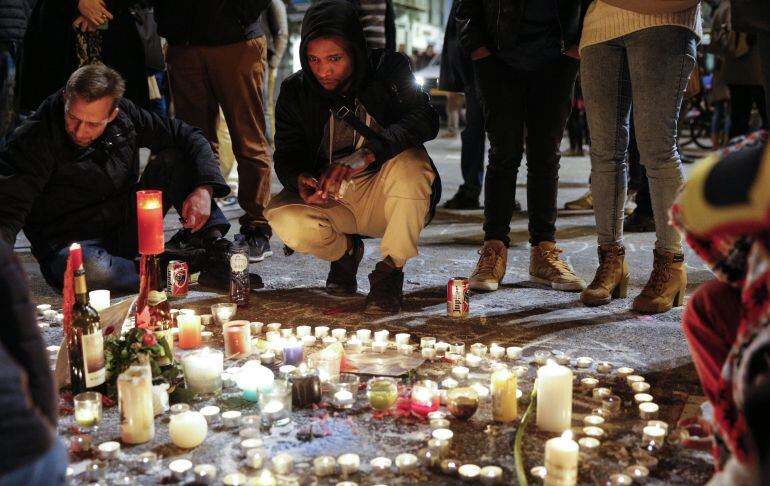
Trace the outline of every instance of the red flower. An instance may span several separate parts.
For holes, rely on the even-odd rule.
[[[146,333],[142,338],[142,342],[144,346],[149,347],[153,346],[157,343],[157,339],[155,335],[152,333]]]
[[[105,328],[104,327],[103,334],[106,337],[113,334],[115,330],[115,326],[109,326]]]

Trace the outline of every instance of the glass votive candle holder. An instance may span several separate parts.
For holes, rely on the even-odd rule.
[[[652,420],[657,418],[659,413],[659,407],[656,403],[652,402],[643,402],[638,405],[640,414],[640,418],[644,420]]]
[[[435,337],[421,337],[420,342],[420,347],[423,348],[434,348],[436,341],[437,341]]]
[[[634,399],[636,403],[640,403],[651,402],[653,401],[653,396],[647,393],[638,393],[634,395]]]
[[[211,313],[215,324],[220,326],[230,321],[235,314],[238,306],[234,303],[218,303],[211,306]]]
[[[476,368],[480,365],[482,361],[481,357],[475,354],[466,354],[465,359],[465,363],[468,368]]]
[[[354,474],[359,471],[360,465],[360,458],[358,454],[352,453],[341,454],[337,459],[337,462],[340,468],[340,471],[344,479],[349,475]]]
[[[593,359],[590,357],[578,357],[576,360],[576,367],[579,368],[590,368],[593,363]]]
[[[376,341],[376,340],[371,343],[372,352],[380,354],[384,353],[387,349],[388,345],[388,341]]]
[[[81,452],[90,451],[92,443],[92,439],[90,434],[77,434],[72,437],[70,443],[70,447],[73,452]]]
[[[439,458],[448,454],[450,445],[449,441],[435,438],[430,438],[427,443],[428,449],[434,457]]]
[[[596,370],[597,372],[602,374],[606,374],[610,373],[613,367],[612,363],[605,361],[600,361],[596,366]]]
[[[395,379],[388,377],[377,377],[370,379],[367,383],[367,397],[370,406],[376,410],[382,411],[390,409],[396,402],[398,398],[398,387]]]
[[[324,477],[332,475],[336,472],[336,459],[331,456],[320,456],[313,459],[313,471],[316,476],[320,477]]]
[[[635,382],[631,383],[631,388],[634,393],[648,393],[651,387],[649,383],[645,382]]]
[[[318,339],[322,339],[325,337],[329,335],[329,327],[327,326],[316,326],[314,329],[314,336]]]
[[[241,450],[243,451],[244,455],[248,455],[248,452],[253,449],[258,449],[262,448],[264,444],[261,438],[255,437],[251,437],[247,438],[244,438],[240,443]],[[256,430],[258,431],[258,429],[243,429],[247,431]]]
[[[329,378],[328,385],[330,402],[336,409],[347,409],[352,408],[356,400],[359,388],[360,378],[357,374],[343,373],[338,376]]]
[[[293,336],[293,329],[289,328],[281,328],[279,331],[283,339],[287,339]]]
[[[420,416],[425,416],[432,411],[438,410],[440,406],[440,397],[438,385],[433,380],[422,380],[415,383],[412,389],[410,400],[410,408],[413,414]]]
[[[275,381],[271,389],[260,392],[260,405],[262,418],[273,425],[282,426],[288,423],[291,419],[292,405],[292,388],[291,384],[281,381]]]
[[[401,474],[407,474],[412,472],[416,470],[418,466],[418,459],[416,455],[408,453],[402,453],[397,456],[395,460],[395,464]]]
[[[461,420],[466,420],[472,417],[478,409],[479,405],[479,400],[478,393],[473,388],[467,387],[462,387],[450,390],[447,395],[447,409],[453,416]]]
[[[370,466],[372,470],[373,474],[382,474],[390,471],[392,463],[391,459],[384,457],[376,457],[370,461]]]
[[[598,438],[592,437],[583,437],[578,440],[580,451],[590,456],[596,455],[601,443]]]
[[[259,428],[261,424],[261,417],[258,415],[240,415],[240,427],[244,429]]]
[[[487,346],[481,343],[474,343],[470,348],[470,353],[479,357],[484,357],[486,354],[488,349]]]
[[[604,430],[600,427],[596,426],[587,426],[582,429],[583,434],[587,437],[592,437],[597,439],[601,438],[604,434]]]
[[[222,325],[225,353],[226,358],[229,358],[249,355],[251,352],[251,327],[249,321],[243,320],[227,321]]]
[[[102,416],[102,395],[98,392],[84,392],[76,395],[73,399],[74,405],[74,417],[77,424],[82,427],[87,428],[96,427],[101,422]]]
[[[187,354],[182,359],[182,365],[186,386],[199,394],[217,394],[221,391],[223,383],[222,378],[224,363],[224,356],[221,351],[206,348]]]
[[[616,395],[611,395],[602,399],[602,408],[606,411],[611,414],[615,414],[621,409],[622,401],[620,397]]]
[[[401,355],[407,356],[411,356],[413,352],[413,345],[409,344],[401,344],[399,345],[398,346],[398,353]]]
[[[432,347],[426,347],[421,349],[421,357],[427,360],[434,360],[436,357],[436,349]]]
[[[550,351],[544,350],[538,350],[534,352],[534,362],[538,365],[545,365],[550,357],[551,358],[552,354]]]
[[[358,329],[356,332],[356,336],[361,342],[366,343],[370,342],[372,338],[372,331],[369,329]]]
[[[582,378],[580,381],[581,385],[584,390],[593,390],[598,385],[599,381],[598,379],[591,377],[585,377],[587,378]]]
[[[347,337],[347,333],[346,329],[342,328],[336,328],[331,330],[331,336],[338,340],[338,341],[343,342],[345,341]]]
[[[389,338],[389,331],[387,330],[379,330],[374,332],[374,341],[381,342],[387,342]]]
[[[523,349],[521,347],[515,346],[511,346],[506,348],[506,355],[508,359],[513,360],[517,360],[521,358]]]
[[[409,344],[411,337],[412,336],[408,333],[397,333],[395,336],[395,341],[396,345],[398,345]]]
[[[308,361],[308,367],[318,369],[320,379],[322,383],[326,383],[331,378],[340,375],[341,358],[339,354],[328,349],[325,349],[313,355],[312,355]]]
[[[497,360],[502,359],[505,355],[506,351],[505,348],[495,344],[492,344],[489,348],[489,354],[492,359],[496,359]]]

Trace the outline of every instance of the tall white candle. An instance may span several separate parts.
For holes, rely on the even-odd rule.
[[[89,292],[89,302],[91,306],[98,312],[107,308],[110,307],[110,290],[93,290]]]
[[[545,486],[567,486],[577,484],[577,470],[579,446],[572,438],[571,433],[567,432],[564,436],[551,439],[546,442],[545,451],[545,466],[547,473],[544,482]]]
[[[537,415],[536,422],[539,429],[551,432],[561,433],[569,429],[571,425],[572,397],[572,373],[570,368],[549,362],[538,370],[537,387]]]
[[[132,366],[118,377],[118,397],[120,413],[121,440],[127,444],[137,444],[151,441],[155,434],[153,401],[152,396],[152,381],[151,370],[149,366],[143,365],[141,366]]]

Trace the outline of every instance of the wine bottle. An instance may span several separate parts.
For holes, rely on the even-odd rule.
[[[74,270],[74,288],[75,296],[72,312],[72,320],[67,339],[69,361],[72,390],[75,395],[84,391],[97,391],[105,395],[106,391],[105,380],[106,376],[104,346],[104,339],[100,323],[99,313],[90,306],[85,274],[82,258],[82,251],[79,244],[75,243],[70,246],[71,263]]]

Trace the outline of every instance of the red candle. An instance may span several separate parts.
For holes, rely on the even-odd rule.
[[[138,249],[140,254],[149,255],[156,255],[162,253],[164,249],[163,216],[162,192],[155,190],[150,190],[146,191],[136,191],[137,203],[138,239]]]
[[[75,270],[79,269],[83,265],[82,252],[81,247],[79,243],[73,243],[70,247],[70,253],[72,269]]]
[[[239,321],[228,323],[224,325],[225,353],[228,358],[232,356],[249,353],[251,349],[250,336],[250,325],[248,322],[242,323]]]

